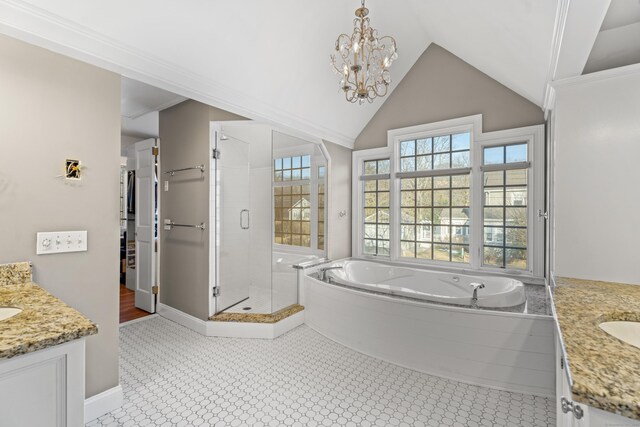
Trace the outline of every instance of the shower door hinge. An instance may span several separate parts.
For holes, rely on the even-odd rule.
[[[212,152],[212,158],[218,160],[216,159],[220,159],[220,154],[221,156],[220,150],[216,149],[213,149]]]
[[[215,297],[219,296],[220,294],[220,290],[218,286],[212,288],[212,296]]]
[[[153,287],[152,285],[152,293],[153,295],[157,295],[158,293],[159,288],[158,285],[154,285]]]
[[[159,147],[152,147],[152,153],[154,156],[158,156],[159,154]]]

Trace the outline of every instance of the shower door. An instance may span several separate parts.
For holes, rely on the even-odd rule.
[[[214,283],[215,288],[215,314],[249,298],[250,277],[250,229],[251,225],[250,198],[251,194],[250,183],[250,147],[248,143],[235,139],[221,138],[222,133],[218,130],[213,132],[216,143],[216,151],[214,152],[216,173],[215,188],[216,199],[215,206],[215,275]]]

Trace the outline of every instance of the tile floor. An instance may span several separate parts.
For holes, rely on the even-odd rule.
[[[465,384],[421,373],[390,364],[356,352],[331,341],[303,325],[273,341],[243,339],[207,338],[160,317],[156,317],[120,328],[121,381],[126,400],[122,408],[89,423],[89,427],[108,426],[332,426],[555,426],[555,408],[551,399],[494,390]]]

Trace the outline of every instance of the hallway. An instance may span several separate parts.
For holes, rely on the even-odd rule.
[[[141,318],[147,316],[152,314],[142,310],[135,307],[135,292],[127,289],[124,285],[120,284],[120,314],[119,321],[121,324],[129,321]]]

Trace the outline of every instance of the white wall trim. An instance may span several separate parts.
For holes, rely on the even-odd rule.
[[[566,26],[570,0],[559,0],[557,5],[556,16],[552,41],[552,47],[547,75],[547,82],[543,102],[543,108],[545,111],[552,108],[554,96],[555,96],[553,88],[551,85],[556,73],[559,61],[563,37]]]
[[[87,423],[99,417],[115,410],[121,407],[124,401],[123,390],[120,384],[112,388],[86,399],[84,403],[84,422]]]
[[[177,94],[253,119],[286,126],[353,149],[355,137],[343,134],[318,123],[312,122],[284,111],[271,104],[260,101],[249,95],[230,88],[206,76],[201,75],[100,34],[89,28],[58,16],[21,0],[0,0],[0,32],[15,38],[123,75]]]
[[[206,321],[202,320],[162,303],[157,303],[157,313],[161,316],[196,332],[202,335],[207,335],[207,330]]]
[[[596,72],[568,78],[557,80],[551,83],[551,86],[556,89],[572,86],[583,85],[619,78],[640,74],[640,64],[632,64],[630,65],[604,70]]]

